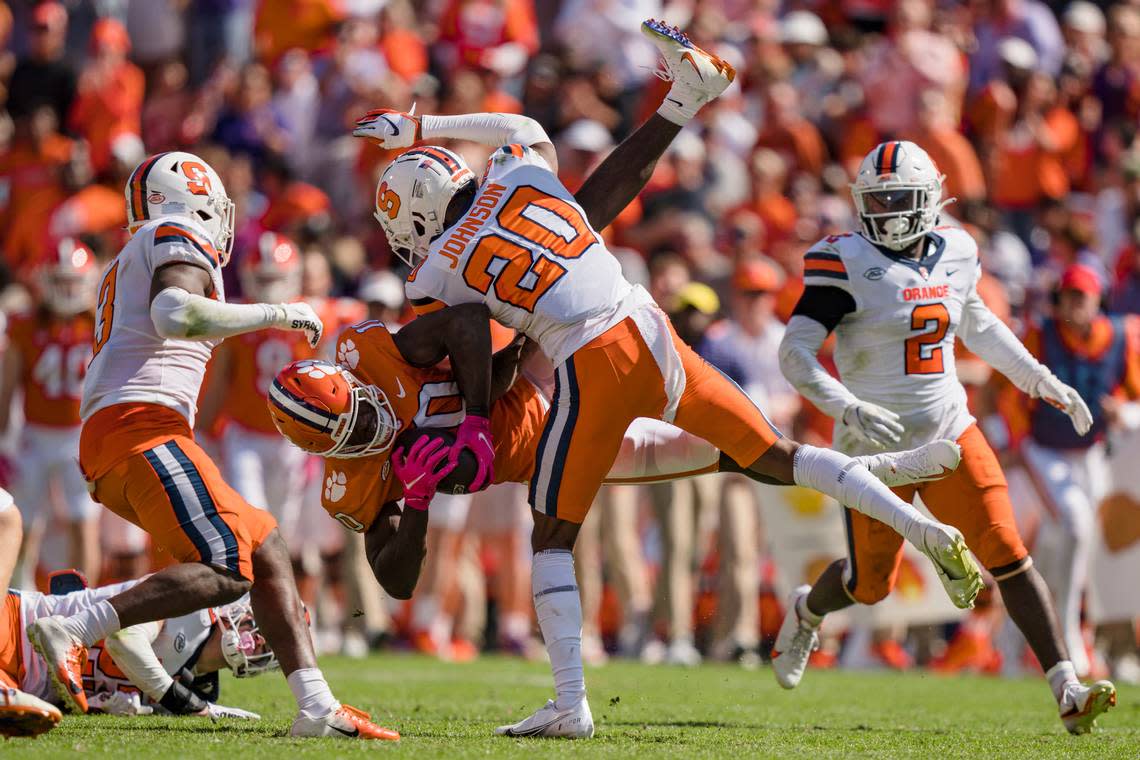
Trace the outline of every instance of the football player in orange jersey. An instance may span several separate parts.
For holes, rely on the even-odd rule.
[[[13,316],[8,329],[9,344],[0,378],[0,436],[8,432],[13,394],[22,391],[25,426],[22,431],[13,492],[27,513],[28,557],[38,556],[39,540],[51,519],[49,494],[55,489],[63,508],[61,517],[68,540],[68,565],[81,570],[89,579],[96,580],[100,569],[99,532],[99,506],[91,499],[75,460],[78,453],[82,384],[90,357],[94,325],[95,287],[98,274],[93,252],[76,238],[64,238],[52,246],[52,256],[36,273],[39,303],[30,313]]]

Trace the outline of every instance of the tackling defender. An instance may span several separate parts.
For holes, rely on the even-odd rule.
[[[319,670],[285,545],[270,514],[247,504],[222,478],[217,468],[194,440],[191,431],[203,374],[213,348],[224,338],[270,327],[304,331],[314,347],[322,334],[322,322],[307,304],[226,304],[221,273],[230,257],[235,209],[215,171],[192,153],[170,152],[148,157],[134,170],[125,188],[130,239],[104,272],[99,288],[93,353],[83,391],[80,465],[96,500],[149,533],[156,544],[180,561],[125,591],[70,616],[41,617],[29,626],[29,640],[49,665],[49,675],[72,710],[84,712],[87,706],[81,680],[86,648],[121,629],[226,604],[248,592],[266,638],[279,658],[300,710],[290,730],[293,736],[324,736],[395,740],[399,734],[373,724],[365,713],[337,702]]]
[[[501,147],[492,154],[482,185],[455,153],[429,145],[399,155],[381,176],[376,195],[376,215],[395,251],[416,265],[408,278],[407,294],[421,311],[468,303],[485,303],[497,320],[536,340],[556,366],[556,391],[535,458],[529,493],[534,516],[532,583],[538,620],[551,660],[557,696],[525,720],[496,730],[504,735],[590,737],[593,733],[580,656],[582,614],[571,553],[581,522],[620,449],[627,427],[638,417],[662,419],[714,444],[740,467],[773,483],[806,485],[890,523],[933,560],[955,604],[969,606],[981,585],[980,576],[959,533],[929,520],[894,495],[865,468],[838,453],[791,442],[775,430],[745,394],[677,338],[667,318],[644,290],[628,283],[598,234],[642,189],[656,161],[685,123],[728,86],[736,74],[728,64],[695,46],[678,30],[650,20],[641,29],[660,49],[671,88],[657,114],[611,154],[574,197],[558,182],[553,144],[534,120],[500,114],[418,117],[393,111],[374,111],[359,122],[354,135],[372,138],[387,148],[410,147],[419,137],[465,139]],[[411,485],[435,473],[439,458],[413,448],[414,466],[396,472]]]
[[[862,160],[852,190],[862,230],[824,238],[805,254],[805,286],[780,348],[782,372],[807,398],[835,420],[835,446],[849,454],[906,448],[939,438],[955,438],[962,447],[962,466],[943,480],[898,490],[909,501],[917,493],[936,518],[961,528],[966,541],[997,582],[1008,611],[1045,670],[1065,726],[1072,733],[1088,732],[1099,714],[1115,703],[1115,688],[1105,680],[1085,688],[1076,678],[1049,594],[1018,533],[1002,469],[967,408],[965,391],[954,372],[954,337],[1029,395],[1065,413],[1078,435],[1085,435],[1094,420],[1080,395],[1037,361],[982,301],[975,287],[981,271],[976,242],[961,227],[939,226],[944,179],[924,150],[910,142],[890,141],[877,146]],[[830,565],[813,587],[803,586],[793,592],[773,653],[773,668],[780,685],[791,689],[800,682],[824,615],[856,603],[873,604],[884,598],[894,586],[901,557],[900,536],[872,515],[845,510],[849,556]],[[815,358],[828,333],[836,332],[835,358],[842,381],[834,379]]]

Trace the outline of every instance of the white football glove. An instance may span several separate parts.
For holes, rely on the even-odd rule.
[[[1092,416],[1088,406],[1076,390],[1060,381],[1057,377],[1050,372],[1039,380],[1030,395],[1035,398],[1039,398],[1060,410],[1070,417],[1074,428],[1078,435],[1085,435],[1092,426]]]
[[[88,702],[90,711],[113,715],[130,716],[150,715],[154,712],[153,708],[147,705],[142,705],[139,693],[117,692],[112,693],[102,692],[89,698]]]
[[[868,402],[859,401],[851,404],[845,409],[841,420],[856,437],[881,447],[899,443],[904,429],[899,422],[899,416],[890,410]]]
[[[421,120],[410,112],[404,112],[391,109],[373,109],[357,120],[353,135],[371,140],[384,149],[397,149],[410,147],[421,138]]]
[[[245,720],[260,720],[261,716],[256,713],[239,708],[224,706],[209,702],[206,708],[201,712],[196,714],[203,716],[209,717],[214,721],[225,718],[229,718]]]
[[[323,324],[320,318],[309,304],[302,302],[275,305],[280,313],[275,326],[283,329],[304,331],[311,347],[316,348],[323,334]]]

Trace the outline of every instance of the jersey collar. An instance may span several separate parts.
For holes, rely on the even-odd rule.
[[[936,233],[930,232],[923,241],[926,250],[923,256],[917,259],[901,255],[897,252],[875,243],[863,235],[864,239],[883,255],[889,259],[913,270],[926,278],[933,272],[945,250],[946,239]]]

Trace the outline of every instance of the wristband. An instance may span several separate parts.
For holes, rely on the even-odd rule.
[[[207,703],[186,686],[178,682],[174,682],[159,701],[160,705],[170,713],[178,715],[194,714],[206,709]]]

